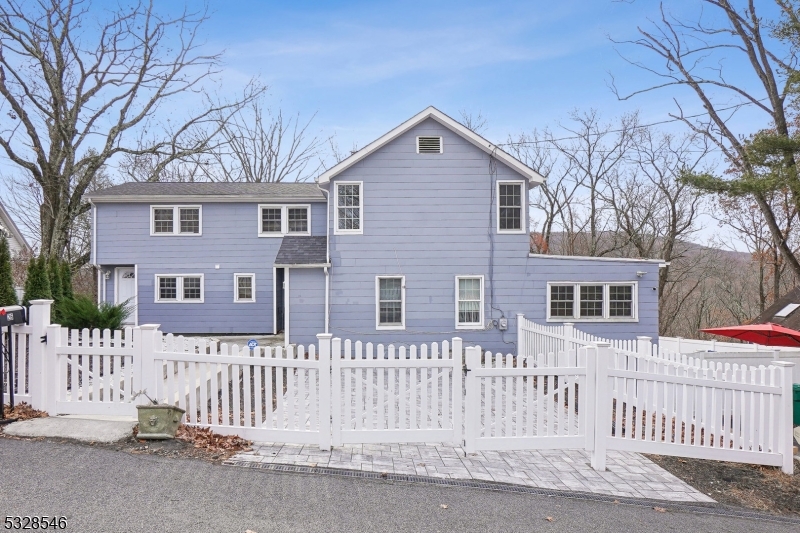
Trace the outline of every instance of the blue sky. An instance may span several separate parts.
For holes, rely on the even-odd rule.
[[[607,86],[612,74],[622,86],[634,89],[646,86],[652,79],[620,58],[608,36],[620,39],[634,38],[637,26],[658,15],[657,2],[621,2],[609,0],[508,2],[291,2],[210,0],[211,17],[204,30],[209,49],[225,49],[225,87],[235,88],[255,74],[270,87],[270,103],[308,118],[315,113],[314,129],[326,136],[335,134],[341,147],[348,148],[356,141],[360,147],[431,104],[456,118],[462,109],[475,113],[480,110],[488,120],[487,137],[499,143],[510,134],[558,124],[573,109],[597,108],[608,119],[638,108],[645,122],[664,120],[675,109],[670,92],[657,92],[620,103]],[[697,1],[669,2],[672,13],[688,15],[699,11]],[[691,100],[689,112],[701,109]],[[637,51],[628,47],[625,51],[633,56]]]

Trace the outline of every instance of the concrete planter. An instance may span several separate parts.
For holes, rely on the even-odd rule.
[[[137,437],[139,439],[171,439],[175,437],[175,434],[181,422],[185,410],[171,405],[153,404],[137,406],[138,413],[139,427]]]

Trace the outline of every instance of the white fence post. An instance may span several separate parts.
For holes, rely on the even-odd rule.
[[[332,335],[327,334],[328,344],[330,350],[331,366],[331,388],[330,403],[332,406],[331,412],[332,438],[332,446],[342,446],[342,437],[341,432],[343,423],[342,408],[342,381],[341,360],[342,356],[341,349],[341,338],[330,339]],[[349,404],[347,407],[349,413]]]
[[[611,352],[610,343],[596,342],[597,350],[595,380],[596,385],[594,398],[587,398],[588,402],[594,402],[595,417],[593,422],[594,442],[594,448],[591,455],[591,468],[603,472],[606,468],[607,439],[611,421],[611,408],[610,401],[612,397],[608,384],[608,374]]]
[[[46,352],[44,340],[47,334],[47,329],[50,324],[52,300],[32,300],[28,309],[28,321],[32,331],[28,342],[29,356],[29,389],[31,397],[31,405],[34,409],[47,410],[48,402],[48,396],[52,394],[51,387],[47,386],[50,382],[45,373],[57,370],[54,359],[48,361],[45,357]]]
[[[156,352],[163,352],[163,344],[158,324],[145,324],[133,329],[133,349],[134,353],[132,361],[133,392],[146,391],[151,398],[158,399],[158,381],[163,378],[163,369],[155,369]],[[148,403],[143,394],[139,399],[139,405]],[[167,403],[173,404],[175,398],[168,398]]]
[[[524,314],[518,312],[516,315],[517,339],[517,356],[520,357],[520,356],[524,357],[528,355],[528,349],[527,340],[523,328],[523,324]]]
[[[66,375],[60,375],[61,362],[56,352],[56,348],[60,346],[61,334],[61,330],[59,324],[47,325],[46,332],[46,342],[43,356],[44,364],[42,374],[42,384],[43,390],[47,391],[43,397],[45,402],[43,407],[50,415],[55,416],[57,413],[56,401],[61,395],[61,390],[66,387]],[[77,397],[77,391],[72,391],[73,397]],[[73,367],[72,372],[78,371]]]
[[[575,324],[567,322],[568,323],[564,323],[564,337],[565,335],[564,345],[559,348],[559,350],[564,350],[562,351],[567,352],[572,348],[572,344],[575,338],[574,325]]]
[[[794,363],[783,361],[774,361],[770,364],[779,368],[780,373],[779,377],[782,391],[781,396],[781,406],[778,421],[778,449],[782,456],[782,471],[786,474],[792,475],[794,473],[793,452],[793,423],[792,419],[793,397],[793,391],[792,368]]]
[[[585,447],[586,451],[593,453],[595,445],[595,436],[597,401],[597,354],[598,350],[596,346],[580,347],[579,352],[578,360],[581,360],[580,352],[583,350],[585,355],[583,359],[586,365],[586,371],[585,386],[583,391],[578,391],[583,393],[578,405],[585,406],[585,411],[584,415]],[[583,407],[579,408],[583,411]]]
[[[466,352],[465,356],[467,369],[466,384],[465,412],[466,414],[465,425],[464,448],[466,453],[474,453],[476,450],[476,440],[479,434],[479,429],[478,425],[480,418],[480,387],[474,371],[480,368],[481,348],[478,346],[466,348]]]
[[[326,451],[330,450],[332,438],[331,431],[331,403],[340,404],[336,397],[340,386],[332,395],[331,384],[331,376],[333,372],[332,366],[331,347],[332,334],[317,334],[319,349],[318,355],[319,365],[319,394],[318,398],[319,406],[319,444],[320,450]],[[342,424],[338,422],[338,428]]]
[[[453,337],[451,347],[453,363],[452,386],[453,408],[452,414],[453,426],[453,446],[460,446],[463,444],[462,435],[462,399],[463,391],[462,387],[463,369],[463,360],[462,339],[458,337]]]
[[[641,355],[648,356],[652,356],[652,338],[648,336],[637,336],[637,352]]]

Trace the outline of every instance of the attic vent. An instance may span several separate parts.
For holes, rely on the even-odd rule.
[[[421,154],[426,153],[442,153],[442,137],[421,136],[417,138],[417,152]]]
[[[800,308],[800,304],[790,303],[780,310],[773,316],[780,318],[784,318],[786,317],[797,309]]]

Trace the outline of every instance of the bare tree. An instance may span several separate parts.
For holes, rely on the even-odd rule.
[[[617,89],[612,77],[612,87],[620,99],[627,99],[644,92],[668,89],[687,90],[706,112],[693,116],[684,112],[686,98],[676,96],[677,111],[669,116],[683,122],[691,131],[704,136],[719,149],[733,168],[727,177],[701,175],[692,180],[694,184],[708,191],[751,196],[758,205],[776,247],[796,276],[800,276],[800,263],[788,243],[788,236],[783,233],[766,195],[777,187],[786,186],[791,191],[795,205],[800,207],[800,182],[796,170],[797,143],[791,131],[790,105],[796,90],[798,45],[800,41],[800,24],[794,0],[772,0],[782,17],[781,21],[768,21],[758,14],[753,0],[740,9],[727,0],[703,0],[702,5],[709,7],[710,19],[701,14],[692,22],[672,17],[661,4],[660,19],[646,28],[639,27],[639,39],[618,43],[643,49],[655,62],[651,63],[629,60],[631,64],[656,76],[659,81],[649,87],[624,93]],[[754,160],[753,145],[746,136],[756,132],[736,132],[729,119],[744,106],[763,112],[771,127],[770,140],[773,167],[767,176]],[[744,67],[733,75],[725,69],[732,62]],[[750,74],[749,79],[742,79],[743,72]]]
[[[202,95],[203,83],[219,70],[220,54],[205,54],[196,38],[207,13],[184,11],[173,18],[155,13],[152,1],[119,6],[110,10],[96,10],[83,0],[2,0],[0,6],[0,109],[7,118],[0,126],[0,146],[7,157],[41,189],[40,230],[42,254],[64,256],[69,244],[72,223],[89,208],[82,198],[97,174],[118,155],[151,156],[159,161],[155,173],[171,163],[207,151],[216,134],[227,124],[226,120],[263,90],[252,84],[246,88],[243,97],[230,103]],[[168,103],[190,95],[201,99],[200,111],[180,120],[172,119],[160,124],[155,117]]]
[[[488,127],[488,122],[487,118],[483,116],[481,111],[479,109],[476,114],[465,109],[461,109],[459,112],[461,120],[459,122],[472,132],[481,135]]]

